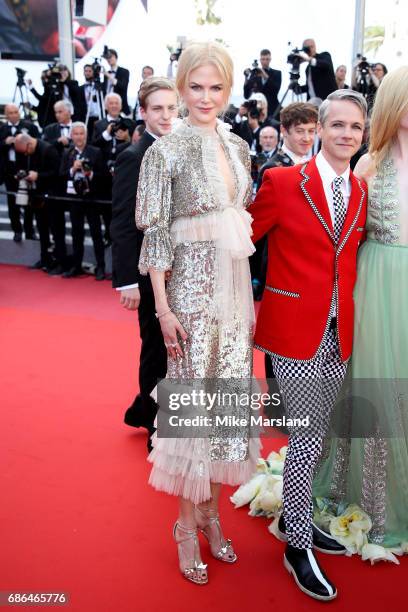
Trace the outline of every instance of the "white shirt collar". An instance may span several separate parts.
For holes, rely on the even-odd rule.
[[[344,172],[340,175],[338,175],[326,159],[321,150],[315,157],[317,167],[323,183],[324,188],[331,186],[335,177],[340,176],[344,179],[344,185],[346,190],[346,194],[350,192],[350,166],[348,166]]]
[[[158,136],[153,133],[150,131],[146,129],[145,128],[145,132],[151,136],[154,140],[158,139]]]
[[[295,165],[301,163],[303,163],[308,160],[308,156],[299,156],[294,153],[283,143],[281,149],[286,155],[288,155]]]

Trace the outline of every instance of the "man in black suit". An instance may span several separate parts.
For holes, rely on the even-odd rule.
[[[82,98],[82,102],[86,109],[84,121],[86,121],[88,132],[88,139],[92,142],[93,132],[93,127],[96,121],[97,121],[103,117],[104,98],[106,93],[105,88],[105,83],[95,78],[94,67],[90,64],[84,64],[84,71],[85,83],[79,87]]]
[[[16,177],[16,154],[14,146],[16,136],[21,133],[26,133],[35,138],[39,137],[39,133],[37,127],[30,122],[21,119],[18,107],[14,104],[7,104],[5,107],[6,122],[0,126],[0,158],[1,172],[7,191],[16,192],[18,184]],[[23,229],[20,218],[21,208],[15,204],[15,195],[7,194],[9,219],[14,236],[14,242],[21,242]],[[24,209],[24,229],[26,239],[34,239],[32,208],[26,206]]]
[[[133,120],[125,117],[121,114],[122,104],[121,96],[113,92],[106,95],[105,100],[106,117],[98,121],[94,124],[92,144],[100,149],[102,153],[104,165],[103,186],[104,199],[110,200],[112,196],[112,175],[114,166],[116,159],[118,146],[130,140],[134,131],[136,124]],[[100,205],[105,226],[105,245],[110,244],[110,237],[109,228],[111,223],[112,213],[111,204]],[[127,129],[117,129],[114,124],[121,118],[122,122]]]
[[[112,93],[113,92],[119,94],[122,100],[122,108],[125,115],[129,115],[130,111],[128,103],[127,94],[130,73],[127,69],[118,66],[118,53],[113,49],[109,49],[106,58],[109,65],[109,69],[105,74],[104,83],[106,94]]]
[[[303,43],[303,51],[299,53],[299,57],[304,61],[309,62],[306,71],[306,84],[301,87],[303,93],[307,93],[307,99],[316,97],[325,100],[327,96],[338,88],[335,76],[331,55],[327,52],[316,53],[316,42],[312,39],[306,39]]]
[[[120,302],[126,308],[131,310],[138,309],[141,343],[141,349],[139,371],[139,392],[130,408],[126,411],[124,420],[126,424],[137,427],[146,427],[150,434],[153,430],[153,423],[158,408],[150,395],[158,380],[166,375],[167,367],[167,356],[159,323],[155,315],[154,295],[149,277],[140,275],[138,268],[139,257],[144,233],[136,228],[135,219],[136,194],[140,168],[145,151],[152,145],[155,139],[171,132],[171,119],[177,116],[178,108],[177,94],[173,83],[168,78],[150,77],[144,81],[139,92],[139,99],[142,117],[146,124],[146,128],[139,142],[131,145],[120,154],[116,162],[113,186],[112,210],[113,214],[111,228],[112,243],[113,285],[121,294]],[[150,449],[150,438],[147,447]]]
[[[282,81],[282,75],[281,71],[270,68],[271,56],[271,52],[267,49],[263,49],[260,54],[260,67],[254,69],[250,71],[245,71],[244,96],[247,100],[254,92],[260,92],[264,94],[268,103],[268,116],[272,117],[278,105],[278,95]]]
[[[24,179],[29,185],[30,203],[33,207],[40,236],[40,260],[31,267],[38,269],[48,269],[51,264],[51,257],[48,252],[49,240],[49,208],[53,203],[44,197],[44,194],[55,195],[57,190],[58,180],[59,160],[58,153],[52,145],[25,133],[21,133],[15,137],[14,147],[16,152],[16,171],[23,171],[26,175]]]
[[[63,278],[71,278],[82,274],[82,263],[84,251],[84,226],[86,217],[89,226],[97,265],[95,273],[95,280],[104,280],[105,274],[104,246],[102,237],[101,224],[98,204],[92,201],[98,197],[98,181],[102,174],[103,166],[101,152],[97,148],[87,144],[87,132],[86,125],[82,122],[73,122],[71,130],[72,147],[63,154],[60,170],[60,175],[64,180],[64,193],[71,198],[70,214],[72,227],[73,253],[74,264],[70,269],[63,273]]]
[[[69,100],[60,100],[54,104],[54,112],[57,122],[51,124],[45,127],[43,133],[43,140],[53,145],[58,153],[61,163],[64,151],[69,149],[72,142],[70,137],[72,124],[73,106]],[[68,207],[67,202],[63,200],[54,200],[52,204],[49,208],[51,225],[55,242],[55,265],[48,271],[52,275],[58,275],[63,273],[67,266],[67,258],[65,236],[65,211]],[[59,194],[65,196],[64,190]]]

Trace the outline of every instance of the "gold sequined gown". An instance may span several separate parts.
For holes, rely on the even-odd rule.
[[[167,288],[168,304],[189,336],[182,346],[184,357],[177,360],[169,358],[167,379],[250,379],[252,372],[252,337],[254,317],[248,258],[253,251],[250,235],[251,216],[245,210],[251,200],[252,186],[248,145],[229,131],[229,126],[218,120],[216,130],[190,126],[185,119],[170,134],[159,139],[146,152],[141,168],[136,205],[136,224],[145,233],[139,264],[140,273],[146,274],[149,268],[172,272]],[[260,448],[259,437],[251,437],[248,427],[244,432],[241,428],[227,438],[164,438],[159,431],[152,436],[153,449],[148,460],[153,464],[149,482],[155,488],[199,503],[211,497],[210,482],[238,485],[247,481],[254,471]],[[233,198],[222,173],[219,152],[221,146],[230,169],[233,185]]]

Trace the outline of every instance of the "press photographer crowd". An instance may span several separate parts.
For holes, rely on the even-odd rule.
[[[37,91],[24,71],[17,68],[16,100],[4,106],[4,120],[0,125],[0,192],[6,193],[11,230],[16,244],[26,240],[39,240],[39,259],[30,267],[67,278],[82,276],[86,223],[92,240],[95,260],[95,279],[99,281],[108,277],[105,271],[105,249],[111,245],[110,227],[112,218],[112,190],[114,182],[122,179],[114,174],[116,163],[126,149],[139,143],[145,129],[143,104],[148,105],[150,100],[138,98],[133,109],[128,105],[129,70],[118,65],[118,52],[105,46],[102,57],[83,67],[83,84],[79,85],[65,65],[58,63],[50,64],[41,74],[42,92]],[[334,71],[330,52],[318,52],[314,40],[306,39],[301,48],[291,48],[288,57],[290,79],[287,91],[281,95],[282,72],[271,67],[272,59],[269,49],[262,49],[260,55],[244,73],[243,99],[239,108],[230,104],[223,119],[232,125],[231,129],[248,143],[251,154],[254,195],[260,186],[265,168],[294,165],[308,159],[320,149],[316,129],[319,105],[333,90],[350,87],[365,95],[370,109],[378,87],[387,70],[383,63],[370,64],[365,57],[358,55],[348,85],[346,66],[341,65]],[[261,298],[265,281],[266,259],[266,245],[262,240],[251,258],[251,273],[255,300]],[[181,49],[171,55],[167,77],[174,80]],[[370,127],[367,123],[363,146],[352,162],[352,168],[367,148]],[[154,68],[146,64],[141,75],[142,85],[153,78]],[[71,223],[72,249],[67,248],[67,228],[68,214]],[[301,84],[300,64],[306,64],[305,82]]]

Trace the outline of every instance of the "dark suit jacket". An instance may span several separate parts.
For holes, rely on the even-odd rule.
[[[263,93],[268,101],[268,115],[274,115],[273,114],[279,103],[277,98],[282,82],[282,75],[281,71],[269,68],[265,71],[270,75],[268,79],[263,85],[261,77],[256,77],[247,81],[244,85],[244,96],[247,100],[254,91]]]
[[[15,163],[9,161],[9,152],[13,145],[7,145],[5,142],[8,137],[12,135],[12,128],[5,122],[0,125],[0,184],[4,181],[11,190],[14,190],[15,186],[15,181],[14,177],[15,171]],[[25,120],[20,120],[16,126],[17,128],[15,135],[24,132],[35,138],[39,138],[39,132],[37,127],[29,121]]]
[[[103,171],[103,164],[101,151],[97,148],[87,144],[82,153],[81,157],[89,159],[93,174],[92,180],[90,182],[90,193],[85,196],[87,199],[101,195],[98,187]],[[63,180],[61,186],[61,195],[66,195],[67,181],[71,179],[70,170],[76,158],[76,151],[73,145],[69,149],[64,151],[61,162],[59,171],[59,175]]]
[[[260,168],[257,185],[257,190],[259,190],[262,184],[263,176],[265,171],[272,168],[279,167],[289,167],[294,165],[292,159],[279,148],[277,152]]]
[[[31,89],[31,93],[36,97],[39,103],[35,109],[38,115],[39,124],[43,127],[55,122],[55,116],[53,107],[56,102],[63,99],[63,83],[59,85],[55,95],[51,88],[45,83],[43,94],[39,94],[34,87]],[[84,99],[77,81],[72,79],[66,81],[64,84],[67,85],[69,94],[74,108],[73,121],[84,121],[86,114],[86,103],[84,106]]]
[[[127,116],[130,112],[127,96],[127,92],[130,74],[128,70],[122,67],[117,67],[116,71],[116,75],[117,82],[113,89],[115,93],[119,94],[122,100],[122,109]],[[106,75],[104,81],[105,91],[107,90],[108,78],[107,79]]]
[[[44,141],[48,142],[54,146],[58,152],[59,155],[62,156],[63,152],[66,148],[62,143],[58,142],[58,140],[61,136],[61,129],[59,123],[52,123],[45,127],[43,131],[42,137]]]
[[[316,66],[312,66],[309,64],[306,69],[306,78],[308,78],[310,73],[311,75],[315,95],[323,100],[327,99],[327,96],[338,88],[335,76],[331,55],[327,52],[324,52],[315,54]],[[302,92],[307,93],[308,100],[310,97],[308,89],[308,83],[302,86]]]
[[[128,147],[118,156],[115,168],[113,183],[112,210],[112,220],[110,228],[112,243],[112,264],[113,272],[112,276],[113,288],[131,284],[138,283],[141,290],[152,291],[149,276],[142,276],[138,269],[139,259],[144,233],[136,227],[135,216],[136,197],[140,168],[144,154],[154,141],[153,137],[145,131],[139,142]]]
[[[55,148],[50,144],[37,138],[37,145],[35,151],[30,155],[16,154],[16,164],[17,170],[35,171],[39,174],[36,183],[36,194],[42,194],[47,193],[52,195],[57,193],[59,164],[59,157]]]

